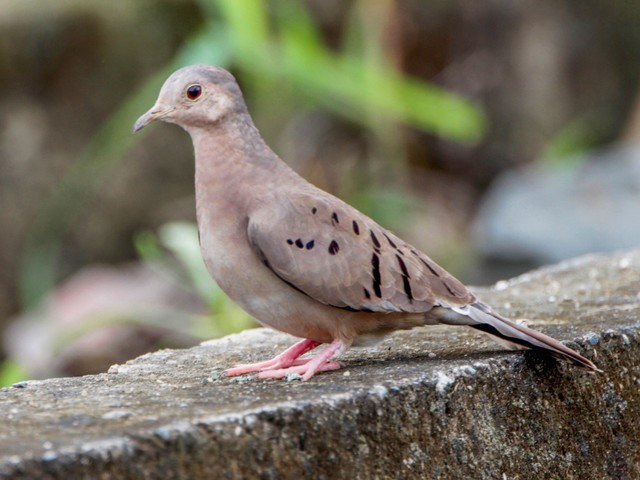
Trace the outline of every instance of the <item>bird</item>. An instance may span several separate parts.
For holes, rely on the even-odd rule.
[[[158,120],[178,125],[190,135],[195,153],[195,185],[196,213],[202,257],[209,273],[227,295],[261,324],[299,338],[298,342],[270,360],[234,366],[223,372],[227,376],[255,373],[262,379],[298,378],[305,381],[317,374],[342,368],[336,358],[350,347],[377,340],[396,330],[439,324],[469,327],[487,334],[510,349],[530,349],[542,351],[592,372],[599,371],[591,361],[553,338],[506,318],[481,301],[462,283],[426,255],[347,203],[311,184],[292,169],[267,145],[254,124],[237,81],[231,73],[221,67],[206,65],[192,65],[178,69],[166,79],[154,105],[134,122],[133,133]],[[324,348],[312,357],[301,357],[324,344]]]

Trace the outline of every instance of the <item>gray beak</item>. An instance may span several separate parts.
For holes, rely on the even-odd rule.
[[[162,118],[172,112],[176,108],[172,107],[168,107],[164,105],[156,104],[148,111],[138,118],[133,127],[132,132],[135,133],[154,121]]]

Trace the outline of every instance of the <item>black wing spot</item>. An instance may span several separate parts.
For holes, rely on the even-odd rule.
[[[402,275],[408,277],[406,278],[410,278],[410,276],[409,274],[406,266],[405,263],[400,256],[396,254],[396,258],[400,267],[402,274]]]
[[[442,282],[449,293],[453,296],[458,296],[452,288],[448,285],[446,281],[444,281]]]
[[[315,207],[313,207],[311,211],[314,216],[317,212],[317,208]]]
[[[397,248],[396,244],[392,241],[386,233],[384,235],[387,240],[389,244],[392,248],[397,249]]]
[[[303,248],[304,246],[304,245],[303,241],[299,238],[297,240],[296,238],[295,245],[299,248]]]
[[[339,224],[339,220],[338,216],[336,212],[333,212],[331,217],[332,221],[332,223]]]
[[[360,231],[358,223],[354,220],[353,220],[352,224],[353,230],[356,235],[359,235],[360,233]]]
[[[421,257],[420,260],[430,271],[434,276],[438,277],[440,276],[438,272],[428,263],[423,259]]]
[[[359,308],[355,308],[350,306],[342,306],[330,305],[330,306],[344,310],[352,312],[358,312],[375,313],[374,311],[366,307]]]
[[[314,246],[314,240],[312,240],[306,243],[305,247],[307,250],[311,250]]]
[[[370,291],[369,293],[368,289],[364,288],[363,291],[364,289],[364,294],[366,299],[370,299],[371,298]]]
[[[409,279],[409,277],[403,275],[402,278],[404,291],[410,302],[410,304],[413,300],[412,291]]]
[[[381,291],[381,282],[380,263],[378,255],[375,253],[373,253],[371,262],[372,264],[372,273],[373,279],[372,284],[375,295],[379,298],[383,297],[382,296]]]
[[[381,246],[381,245],[378,239],[372,230],[370,230],[370,236],[373,243],[376,249],[379,250]]]
[[[286,241],[288,245],[293,245],[294,243],[295,242],[291,239],[287,239]]]
[[[332,240],[328,248],[328,252],[332,255],[334,255],[338,253],[339,251],[339,244],[334,240]]]
[[[403,285],[404,291],[410,302],[412,302],[413,298],[412,291],[410,283],[410,276],[404,262],[400,256],[396,254],[396,258],[400,267],[402,274]]]

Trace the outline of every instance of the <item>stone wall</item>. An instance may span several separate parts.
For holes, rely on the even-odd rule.
[[[351,350],[344,355],[344,369],[320,375],[308,382],[258,381],[250,377],[224,378],[219,373],[233,363],[268,357],[293,341],[285,335],[259,329],[209,342],[188,350],[169,350],[148,354],[100,375],[20,383],[0,392],[0,407],[4,417],[0,431],[0,478],[122,478],[311,478],[315,479],[428,478],[439,479],[640,478],[640,250],[609,256],[587,256],[527,274],[478,293],[481,298],[512,318],[526,318],[531,325],[560,339],[593,360],[604,372],[594,375],[533,352],[506,352],[468,328],[428,327],[395,334],[374,347]]]

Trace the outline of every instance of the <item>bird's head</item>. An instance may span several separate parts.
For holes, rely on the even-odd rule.
[[[158,120],[177,124],[187,131],[212,125],[231,113],[246,110],[241,92],[233,76],[222,68],[205,65],[192,65],[180,69],[173,73],[165,82],[154,105],[136,121],[133,127],[134,133],[140,130],[153,121]]]

